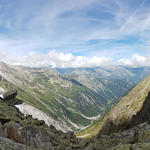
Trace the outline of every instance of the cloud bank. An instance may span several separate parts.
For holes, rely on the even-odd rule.
[[[98,56],[87,57],[85,56],[76,56],[70,53],[67,53],[59,52],[55,50],[50,50],[49,52],[45,54],[37,52],[33,52],[26,55],[13,58],[12,56],[7,57],[9,56],[7,54],[3,53],[0,54],[0,60],[12,65],[17,65],[33,67],[47,67],[49,66],[53,68],[70,68],[89,67],[103,67],[119,65],[134,67],[149,66],[150,66],[150,57],[146,57],[142,56],[136,54],[129,58],[123,58],[116,60],[110,57]]]
[[[125,58],[121,59],[117,62],[119,62],[119,64],[127,66],[136,66],[134,67],[139,66],[150,66],[150,62],[149,61],[150,59],[143,56],[141,56],[134,54],[136,55],[134,55],[130,58]]]
[[[75,56],[70,53],[67,53],[59,52],[55,50],[51,50],[46,54],[37,53],[34,52],[24,56],[18,57],[17,60],[12,63],[12,62],[9,63],[11,63],[14,65],[19,65],[35,67],[47,66],[51,66],[53,68],[59,67],[62,68],[67,68],[72,67],[70,68],[85,67],[89,67],[104,66],[109,65],[112,63],[112,59],[110,58],[104,57],[100,57],[94,56],[90,58],[85,56]]]

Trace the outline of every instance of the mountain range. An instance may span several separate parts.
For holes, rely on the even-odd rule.
[[[129,68],[121,66],[114,68],[79,68],[65,69],[37,68],[33,68],[18,66],[11,66],[1,62],[0,69],[1,73],[0,74],[0,148],[10,150],[28,150],[32,149],[37,150],[114,150],[149,150],[150,146],[150,80],[149,69],[148,67],[138,68]],[[72,130],[76,131],[82,123],[82,126],[87,128],[77,132],[75,136]],[[83,124],[83,118],[89,120],[90,124]],[[94,108],[98,113],[93,114]],[[105,76],[102,72],[102,69],[106,73]],[[67,104],[68,100],[72,105]],[[70,114],[77,114],[77,115],[70,116]],[[80,121],[79,116],[83,117]],[[68,115],[66,112],[67,109]],[[59,116],[60,120],[57,117]]]
[[[18,92],[18,98],[22,99],[25,102],[21,105],[17,106],[23,113],[34,116],[37,118],[43,118],[48,125],[54,125],[58,129],[60,129],[65,132],[68,131],[74,131],[83,129],[89,126],[99,118],[105,114],[113,104],[117,102],[118,98],[122,96],[138,82],[150,73],[150,68],[146,67],[138,68],[131,68],[120,66],[108,68],[103,68],[99,67],[95,68],[58,68],[54,69],[50,68],[34,68],[19,66],[12,66],[1,62],[0,65],[0,72],[1,78],[0,86],[6,91],[16,88]]]

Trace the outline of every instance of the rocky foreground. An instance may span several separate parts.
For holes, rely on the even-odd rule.
[[[82,139],[76,138],[73,132],[64,133],[61,131],[56,130],[54,126],[47,126],[44,121],[31,118],[33,116],[25,116],[14,106],[22,103],[22,101],[16,98],[18,92],[14,90],[3,95],[0,99],[0,150],[150,150],[150,109],[150,94],[149,92],[144,101],[143,105],[136,115],[134,115],[128,124],[123,124],[126,126],[113,126],[116,125],[112,122],[105,122],[105,127],[101,128],[106,132],[101,132],[95,137],[88,139]]]
[[[67,150],[74,149],[83,149],[85,146],[86,142],[79,140],[81,139],[76,139],[74,133],[70,132],[66,133],[61,132],[63,131],[58,131],[52,126],[48,127],[45,123],[44,121],[40,120],[34,119],[30,116],[24,116],[15,106],[16,104],[20,104],[21,102],[19,99],[15,98],[17,94],[15,91],[9,93],[0,100],[0,149],[5,150],[28,150],[32,149],[43,150],[51,150],[56,149],[60,150],[69,149]]]

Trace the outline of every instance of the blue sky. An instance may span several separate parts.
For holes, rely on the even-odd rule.
[[[72,67],[95,66],[100,66],[104,64],[108,64],[117,63],[125,65],[149,65],[148,62],[150,54],[150,0],[73,0],[0,0],[0,60],[13,64],[18,64],[32,66],[36,65],[37,66],[51,65],[55,67]],[[66,65],[70,62],[70,66]]]

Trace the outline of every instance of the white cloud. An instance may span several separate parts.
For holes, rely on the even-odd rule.
[[[6,63],[13,65],[19,65],[33,67],[41,67],[50,66],[54,68],[58,67],[59,68],[69,68],[88,67],[105,67],[119,65],[134,67],[150,66],[150,57],[145,57],[140,55],[134,54],[132,57],[128,58],[122,58],[118,60],[114,60],[114,59],[110,57],[100,56],[93,56],[89,57],[85,56],[76,56],[70,53],[65,53],[57,51],[54,49],[45,54],[38,52],[30,52],[29,54],[22,56],[14,57],[13,55],[9,55],[5,53],[0,52],[0,61],[4,61]]]
[[[34,67],[48,66],[57,67],[65,68],[70,67],[89,67],[104,66],[109,65],[113,63],[112,59],[107,57],[100,57],[94,56],[90,58],[85,56],[75,56],[70,53],[67,53],[59,52],[55,50],[52,50],[47,53],[47,54],[38,53],[33,52],[23,56],[18,57],[15,59],[11,58],[7,59],[1,59],[7,63],[14,65],[20,65]]]
[[[130,58],[125,58],[118,60],[119,64],[126,66],[131,66],[135,67],[140,66],[150,66],[149,58],[146,58],[146,57],[135,54],[136,55],[134,55]]]

